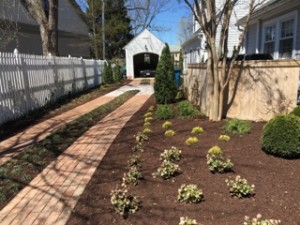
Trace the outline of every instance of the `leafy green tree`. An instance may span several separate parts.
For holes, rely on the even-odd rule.
[[[105,22],[105,34],[106,58],[108,59],[124,57],[124,53],[122,49],[133,37],[131,33],[131,21],[128,16],[127,8],[125,6],[125,0],[117,0],[111,1],[105,0],[105,16],[104,14]],[[98,0],[87,0],[89,7],[87,10],[87,15],[90,23],[90,27],[93,33],[91,42],[92,50],[92,55],[96,58],[101,58],[103,49],[102,46],[103,41],[102,38],[102,1]]]
[[[159,61],[157,67],[156,71],[154,89],[155,93],[155,97],[158,104],[168,104],[174,102],[176,97],[177,92],[177,88],[174,76],[174,66],[172,62],[172,58],[168,44],[167,43],[165,47],[163,50]]]

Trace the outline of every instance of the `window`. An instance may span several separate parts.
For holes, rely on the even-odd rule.
[[[265,28],[265,32],[264,53],[268,53],[272,55],[274,57],[275,48],[276,26],[277,25],[270,25],[272,26],[268,26]]]
[[[281,16],[269,21],[266,21],[263,25],[262,48],[262,53],[268,53],[272,55],[274,59],[283,58],[292,58],[294,55],[295,41],[296,35],[295,31],[297,24],[297,10],[292,12]]]
[[[144,54],[144,63],[146,64],[150,64],[150,54]]]
[[[282,58],[291,58],[292,56],[293,47],[294,37],[294,20],[292,19],[289,20],[281,22],[281,32],[279,43],[279,57]]]

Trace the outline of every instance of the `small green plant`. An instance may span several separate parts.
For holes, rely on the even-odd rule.
[[[123,179],[122,186],[126,186],[126,184],[132,184],[136,186],[138,183],[140,179],[141,181],[144,177],[142,173],[140,172],[136,166],[132,166],[131,168],[130,166],[129,172],[125,174],[124,173]]]
[[[200,134],[204,132],[202,131],[204,131],[202,127],[198,126],[196,127],[194,127],[191,132],[193,134]]]
[[[124,187],[120,189],[118,187],[114,190],[112,190],[111,195],[111,203],[113,206],[116,212],[121,215],[125,218],[127,218],[130,213],[132,214],[136,212],[139,209],[140,205],[140,201],[138,198],[138,197],[128,194],[128,190]]]
[[[198,225],[197,221],[195,219],[191,219],[187,217],[180,217],[180,220],[179,225]]]
[[[153,113],[152,112],[148,112],[144,114],[144,118],[151,117],[153,116]]]
[[[134,137],[136,141],[136,143],[141,143],[145,141],[148,141],[149,139],[149,137],[145,134],[141,132],[139,132],[135,135],[134,136]]]
[[[164,150],[164,152],[160,154],[160,159],[163,160],[167,160],[172,162],[179,161],[181,158],[181,150],[180,150],[177,148],[173,146],[172,145],[171,149],[167,150]]]
[[[226,179],[225,181],[229,189],[231,196],[241,198],[245,197],[252,196],[255,194],[254,191],[255,186],[252,184],[253,185],[249,185],[247,180],[246,179],[242,179],[240,176],[236,176],[235,180],[230,180]]]
[[[158,169],[157,174],[164,179],[168,179],[179,174],[181,170],[179,166],[179,165],[176,164],[170,161],[166,160],[165,159],[162,163],[161,167]]]
[[[174,118],[174,113],[172,107],[169,105],[157,105],[157,109],[156,110],[155,115],[157,119],[167,119]]]
[[[184,118],[193,118],[197,117],[200,113],[199,112],[189,101],[185,100],[186,101],[182,101],[178,103],[177,107],[178,109],[179,117]]]
[[[166,129],[170,129],[168,128],[172,127],[173,123],[172,125],[172,122],[168,121],[165,121],[162,126],[162,128]]]
[[[189,185],[184,184],[178,189],[178,193],[177,200],[181,202],[192,203],[196,203],[200,202],[203,198],[204,197],[203,194],[202,190],[197,187],[197,185],[193,184],[187,184]]]
[[[6,201],[7,198],[3,187],[0,187],[0,202],[2,202]]]
[[[20,174],[22,171],[22,167],[19,165],[14,165],[12,168],[11,173],[14,174]]]
[[[147,127],[148,128],[144,128],[143,130],[143,133],[147,135],[152,133],[152,130],[151,129]]]
[[[144,128],[149,128],[151,125],[151,123],[149,122],[145,122],[144,124]]]
[[[128,161],[128,165],[129,167],[136,166],[140,166],[141,160],[139,155],[135,154],[133,155],[132,155]]]
[[[154,111],[154,107],[155,106],[151,105],[148,110],[148,112],[153,112]]]
[[[192,145],[198,143],[198,138],[196,137],[189,137],[185,142],[186,145]]]
[[[153,117],[146,117],[144,120],[145,124],[147,122],[151,122],[153,119]]]
[[[241,135],[247,133],[249,133],[251,129],[251,122],[247,121],[245,121],[234,118],[227,121],[222,127],[225,132],[234,133]]]
[[[2,167],[0,167],[0,179],[4,179],[8,177],[8,172],[6,168]]]
[[[26,174],[22,176],[22,180],[27,183],[28,182],[32,180],[30,179],[32,179],[30,175],[26,175]]]
[[[175,131],[170,129],[165,131],[165,136],[170,137],[170,136],[174,136],[175,135]]]
[[[210,149],[209,150],[207,156],[207,163],[211,172],[217,172],[222,173],[232,171],[233,163],[229,160],[231,159],[224,159],[223,154],[223,152],[219,146],[215,146]]]
[[[228,142],[230,140],[230,136],[226,135],[220,135],[219,138],[220,141]]]
[[[142,142],[137,143],[136,145],[132,147],[132,151],[135,152],[139,151],[142,152],[144,151],[144,148]]]
[[[244,225],[277,225],[281,224],[281,221],[280,220],[270,219],[263,219],[261,214],[258,214],[256,217],[251,219],[247,216],[245,216],[245,220],[243,224]]]

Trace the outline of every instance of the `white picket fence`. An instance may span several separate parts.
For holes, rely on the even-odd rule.
[[[102,83],[102,73],[104,65],[104,61],[98,60],[89,60],[67,57],[60,57],[42,56],[19,54],[16,50],[15,53],[0,53],[0,125],[8,121],[16,119],[34,110],[42,107],[49,103],[57,101],[60,97],[97,86]]]

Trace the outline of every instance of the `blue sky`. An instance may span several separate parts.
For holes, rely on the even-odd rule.
[[[175,2],[169,10],[160,14],[155,18],[154,23],[161,26],[166,28],[167,30],[168,31],[158,32],[153,32],[161,41],[166,42],[170,45],[173,45],[178,44],[177,31],[178,33],[178,26],[180,18],[189,14],[189,10],[187,8],[184,3],[180,3],[179,4],[177,0],[169,0],[173,2]],[[81,8],[85,9],[86,5],[85,0],[76,0],[81,7]]]

